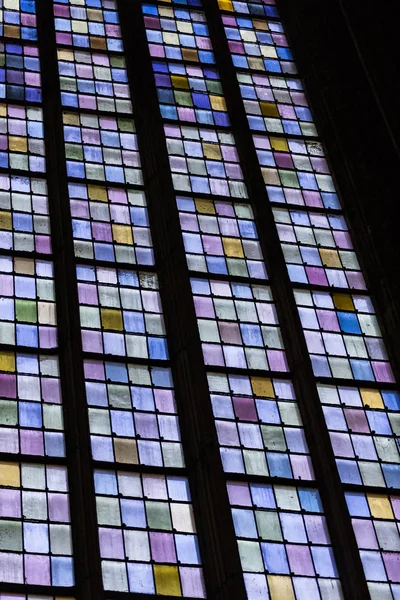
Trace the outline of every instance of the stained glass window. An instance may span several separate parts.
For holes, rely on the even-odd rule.
[[[183,467],[184,463],[172,377],[170,369],[161,367],[86,360],[84,364],[85,369],[87,402],[89,407],[89,417],[93,458],[97,460],[129,464],[144,464],[161,467]]]
[[[220,200],[183,197],[178,197],[177,201],[188,266],[190,270],[206,273],[248,277],[256,279],[266,279],[267,277],[251,206],[247,204],[235,204]]]
[[[128,113],[132,112],[125,61],[122,55],[107,55],[98,53],[59,48],[57,53],[60,77],[61,97],[63,106],[70,107],[120,113]]]
[[[276,208],[273,212],[286,263],[291,281],[295,283],[302,283],[327,287],[348,288],[358,290],[365,290],[366,286],[355,254],[346,222],[342,215],[317,212],[308,213],[303,211],[282,209]]]
[[[218,127],[230,126],[230,124],[219,75],[215,69],[170,62],[153,62],[153,67],[160,105],[161,115],[166,119],[176,120],[204,125],[214,125]]]
[[[187,479],[179,476],[149,475],[141,475],[132,473],[95,470],[94,474],[104,586],[106,590],[115,590],[135,593],[204,598],[205,593],[194,518]]]
[[[104,117],[93,114],[65,113],[63,115],[65,146],[68,176],[80,179],[91,179],[113,183],[142,184],[142,179],[135,126],[132,120],[108,116]]]
[[[382,487],[398,487],[400,479],[400,459],[398,445],[398,439],[400,435],[400,396],[397,391],[385,389],[357,388],[346,386],[337,386],[326,384],[318,384],[318,391],[323,407],[326,423],[329,430],[339,472],[343,483],[361,484]]]
[[[4,453],[40,456],[63,457],[65,452],[59,366],[57,357],[53,356],[17,353],[2,350],[0,357],[0,452]]]
[[[270,288],[265,286],[201,279],[192,279],[191,283],[200,336],[206,365],[215,365],[286,372],[288,368],[282,339]]]
[[[272,600],[293,599],[322,598],[343,599],[328,530],[319,494],[316,489],[300,488],[278,485],[235,482],[228,482],[228,490],[248,598],[252,600],[262,597],[268,597]]]
[[[121,34],[115,0],[91,0],[87,2],[80,0],[55,0],[54,6],[56,38],[57,44],[73,46],[80,48],[90,48],[94,50],[107,50],[122,52]]]
[[[0,43],[0,99],[19,100],[25,100],[28,102],[41,102],[41,98],[40,67],[37,47],[28,45],[23,45],[13,42]]]
[[[111,262],[145,265],[154,265],[154,259],[145,194],[143,190],[135,189],[112,188],[83,183],[69,183],[69,190],[70,202],[75,250],[75,255],[80,258],[94,259]]]
[[[1,173],[0,178],[0,249],[5,250],[11,250],[29,252],[36,252],[40,254],[51,254],[51,245],[47,185],[45,180],[35,179]]]
[[[36,0],[0,0],[0,36],[13,39],[33,40],[37,40],[36,17]]]
[[[45,170],[42,110],[39,108],[0,103],[0,167],[22,170],[23,171],[44,172]]]
[[[221,9],[228,12],[236,12],[263,17],[278,17],[278,13],[275,6],[275,0],[252,0],[251,2],[240,0],[218,0],[218,4]]]
[[[228,197],[239,198],[247,198],[247,193],[233,135],[227,132],[215,130],[171,125],[164,125],[165,132],[174,188],[180,192],[211,194]]]
[[[71,587],[74,583],[67,475],[65,467],[30,463],[22,463],[0,462],[0,581],[31,585]]]
[[[208,381],[223,465],[226,472],[310,480],[314,478],[309,452],[293,387],[290,381],[257,376],[240,375],[235,373],[221,374],[208,372]]]
[[[153,58],[162,58],[182,60],[197,63],[212,65],[215,61],[204,13],[194,11],[184,8],[177,8],[159,5],[143,4],[144,21],[150,53]]]
[[[295,74],[297,72],[287,40],[284,34],[282,24],[277,21],[267,21],[255,18],[224,15],[222,18],[229,47],[234,65],[238,69],[242,68],[277,73]]]
[[[56,347],[57,341],[53,266],[51,262],[47,261],[4,256],[0,255],[0,304],[1,308],[0,325],[0,344],[24,346],[35,348],[47,349]]]
[[[238,72],[237,76],[245,110],[247,115],[249,126],[254,131],[265,131],[272,134],[288,134],[308,136],[316,136],[317,134],[304,92],[300,80],[270,75],[262,75]]]
[[[346,501],[351,516],[354,530],[371,596],[373,600],[384,597],[394,598],[398,595],[400,588],[400,573],[398,568],[400,557],[400,538],[399,534],[400,512],[400,497],[358,492],[346,492]]]

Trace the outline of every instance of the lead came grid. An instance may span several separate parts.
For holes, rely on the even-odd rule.
[[[11,250],[29,252],[36,252],[40,254],[51,254],[51,243],[47,184],[45,180],[0,173],[0,250]]]
[[[289,599],[304,600],[308,598],[339,600],[343,598],[326,522],[318,490],[279,485],[233,482],[228,482],[227,486],[237,538],[248,598],[252,600],[265,596],[275,600]]]
[[[223,369],[224,373],[208,371],[207,376],[223,468],[226,473],[287,480],[314,480],[314,474],[297,402],[291,380],[266,377],[266,371],[282,375],[289,371],[270,287],[247,281],[253,279],[266,280],[267,275],[251,206],[240,201],[248,197],[235,146],[230,153],[221,143],[226,140],[235,143],[232,135],[222,137],[222,131],[200,129],[198,135],[194,128],[164,125],[172,175],[175,189],[185,193],[194,192],[195,196],[178,195],[177,202],[188,268],[197,276],[190,279],[205,364]],[[267,585],[265,575],[259,576],[254,573],[263,571],[253,548],[247,553],[246,542],[239,541],[240,551],[245,578],[248,597],[254,599],[264,596],[288,600],[294,598],[289,589],[290,578],[275,576]],[[295,577],[298,593],[317,593],[316,598],[341,599],[340,584],[335,580],[320,583],[321,595],[315,579],[310,583],[311,570],[304,579]],[[331,548],[313,548],[318,566],[324,575],[337,576]],[[158,90],[162,118],[178,118],[173,109],[164,107],[163,100],[167,97]],[[182,85],[181,80],[174,85],[172,77],[168,84],[175,88]],[[302,547],[293,550],[304,554],[300,560],[307,559]],[[234,525],[239,536],[238,522],[234,511]],[[270,544],[271,554],[278,550],[278,545]],[[267,484],[257,484],[257,488],[273,488]],[[324,543],[327,543],[327,532],[324,524]],[[216,279],[206,279],[204,274],[214,275]],[[158,88],[162,80],[155,75]],[[230,279],[218,280],[218,274]],[[239,374],[238,369],[246,370],[246,374]],[[231,483],[232,487],[248,484]],[[219,140],[222,151],[215,145]],[[227,202],[229,195],[234,202]],[[289,573],[284,567],[282,573]]]
[[[366,294],[366,285],[351,240],[321,144],[309,138],[316,133],[300,81],[289,77],[276,77],[278,66],[264,61],[268,75],[237,73],[241,93],[250,128],[255,132],[268,132],[269,136],[253,133],[253,140],[270,202],[275,204],[273,212],[291,282],[309,287],[294,292],[316,378],[325,378],[326,383],[316,381],[340,477],[344,484],[400,489],[398,437],[400,404],[397,391],[378,387],[373,383],[390,384],[395,383],[371,300]],[[394,600],[400,593],[398,573],[400,542],[398,523],[398,497],[363,491],[354,492],[344,489],[345,495],[372,600]],[[249,17],[222,16],[235,68],[262,69],[260,58],[239,56],[247,44],[247,54],[255,41]],[[253,15],[252,3],[220,1],[220,10]],[[278,598],[293,598],[295,593],[282,582]],[[302,591],[295,586],[296,598],[303,598]],[[277,208],[279,204],[287,204],[289,208]],[[256,24],[256,37],[262,29]],[[311,589],[307,584],[304,599]],[[332,286],[333,291],[319,291]],[[314,209],[306,212],[298,207]]]
[[[129,464],[144,464],[160,467],[184,467],[184,462],[172,376],[169,368],[134,364],[130,363],[125,364],[106,361],[85,360],[84,364],[86,383],[86,389],[93,458],[96,460]]]
[[[73,0],[62,2],[54,2],[62,106],[71,110],[63,115],[69,193],[75,257],[86,262],[76,264],[86,390],[92,458],[99,464],[109,463],[131,468],[130,472],[94,471],[104,590],[203,598],[205,594],[187,480],[182,476],[136,474],[135,468],[181,469],[185,467],[176,404],[156,272],[131,270],[133,265],[153,267],[155,263],[134,121],[130,118],[133,111],[123,50],[116,3],[108,0]],[[173,525],[167,520],[168,502],[172,502]],[[122,523],[119,514],[118,502],[121,501]],[[131,358],[134,362],[123,362],[122,357]],[[113,263],[121,263],[121,268],[113,268]],[[157,502],[146,502],[152,495]]]
[[[196,532],[187,478],[176,476],[152,475],[96,470],[94,475],[102,561],[103,576],[105,588],[126,592],[154,594],[200,598],[205,598],[205,593]]]
[[[187,261],[189,270],[213,274],[238,276],[264,280],[268,279],[256,228],[252,209],[249,204],[232,203],[220,200],[183,197],[177,197],[177,203]]]
[[[54,281],[49,215],[49,203],[46,180],[35,176],[46,172],[39,51],[36,45],[36,5],[34,0],[0,0],[0,7],[0,129],[0,302],[0,450],[2,457],[0,468],[0,582],[17,586],[24,585],[27,592],[31,586],[70,588],[74,583],[66,461],[59,359],[54,352],[58,346]],[[33,596],[24,594],[0,594],[4,600],[32,600]],[[18,462],[19,457],[30,462]],[[48,591],[49,600],[54,596]]]
[[[31,585],[71,587],[74,583],[67,475],[65,467],[48,465],[0,462],[0,580],[7,582]]]

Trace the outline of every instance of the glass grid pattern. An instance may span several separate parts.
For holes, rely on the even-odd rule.
[[[400,476],[399,438],[400,434],[400,396],[398,392],[385,389],[357,388],[324,384],[318,384],[318,393],[323,406],[326,423],[329,430],[339,472],[343,483],[348,483],[381,487],[399,488]]]
[[[318,490],[277,485],[228,482],[227,486],[245,581],[247,593],[249,600],[266,597],[272,600],[293,599],[299,600],[329,598],[339,600],[343,598],[328,530]]]
[[[47,184],[45,180],[6,174],[2,173],[0,177],[0,249],[29,252],[36,252],[40,254],[51,254],[51,243]]]
[[[290,279],[294,283],[302,283],[327,287],[332,286],[339,288],[358,290],[365,290],[366,286],[352,243],[346,222],[343,215],[301,211],[275,208],[273,212]]]
[[[54,356],[27,354],[2,351],[0,357],[0,452],[10,454],[18,454],[36,456],[61,457],[65,456],[61,391],[58,358]]]
[[[154,259],[145,192],[139,189],[128,189],[107,187],[83,183],[69,183],[69,192],[75,253],[76,258],[95,259],[110,262],[145,265],[154,265]]]
[[[172,377],[170,369],[161,367],[137,365],[129,363],[125,364],[90,360],[85,360],[84,367],[93,459],[128,464],[141,464],[160,467],[183,467],[184,463]]]
[[[100,53],[63,48],[59,48],[57,52],[60,78],[61,96],[62,106],[69,107],[118,113],[132,113],[129,89],[125,61],[124,57],[119,55],[108,55]]]
[[[270,75],[261,75],[249,73],[238,72],[237,77],[243,102],[249,125],[251,130],[276,134],[301,135],[306,137],[311,136],[317,136],[317,133],[302,85],[300,80]]]
[[[40,108],[25,106],[21,106],[5,103],[0,103],[0,167],[15,169],[23,171],[45,172],[43,121],[42,111]]]
[[[222,19],[229,48],[231,53],[234,66],[239,69],[245,69],[275,73],[283,73],[292,75],[297,73],[295,64],[280,22],[276,21],[270,21],[242,16],[233,16],[223,15]]]
[[[24,45],[14,42],[0,42],[0,98],[14,101],[41,102],[42,98],[41,93],[41,89],[39,56],[37,47],[29,45]]]
[[[26,40],[33,41],[37,40],[36,17],[36,0],[0,0],[0,37],[9,38],[13,40]]]
[[[225,127],[230,125],[227,109],[218,71],[214,69],[182,63],[168,62],[153,62],[153,68],[162,118],[178,121],[210,126]]]
[[[207,376],[224,470],[231,473],[243,473],[291,479],[312,480],[314,476],[301,418],[293,387],[291,381],[235,374],[220,374],[208,372]]]
[[[0,344],[24,346],[34,348],[48,349],[57,347],[57,339],[53,263],[46,261],[0,255]]]
[[[98,521],[104,590],[204,598],[205,591],[186,478],[168,476],[168,469],[185,467],[171,372],[168,366],[168,350],[156,272],[134,271],[133,266],[151,266],[155,263],[145,194],[134,122],[130,116],[133,110],[115,0],[72,0],[62,3],[54,2],[62,105],[72,111],[64,114],[64,132],[75,257],[77,261],[77,278],[91,449],[94,462],[121,465],[130,472],[94,471],[98,507]],[[113,356],[140,359],[143,363],[113,362]],[[153,476],[145,473],[147,466],[165,470],[165,475]],[[120,269],[102,266],[103,263],[123,263]],[[139,464],[144,471],[141,476],[135,472]],[[147,502],[152,496],[157,502]]]
[[[188,267],[190,270],[212,274],[238,276],[266,280],[267,276],[251,206],[247,204],[232,203],[221,200],[178,197],[177,202]]]
[[[266,286],[192,278],[191,283],[195,308],[205,364],[238,368],[287,372],[288,368],[283,343],[270,288]]]
[[[222,130],[215,130],[173,125],[165,125],[164,127],[174,189],[179,192],[199,193],[236,198],[247,198],[247,192],[233,135]]]
[[[370,592],[372,598],[396,598],[400,591],[400,575],[398,567],[400,559],[400,538],[399,534],[400,520],[400,497],[358,492],[345,492],[346,500],[352,520],[353,527]]]
[[[0,581],[32,585],[71,587],[74,583],[67,475],[66,468],[59,466],[33,464],[0,462]]]
[[[275,0],[252,0],[251,2],[234,0],[218,0],[218,4],[221,10],[228,12],[236,12],[259,17],[278,17],[278,13],[275,4]]]
[[[68,0],[56,0],[54,4],[56,39],[57,44],[73,46],[80,48],[89,48],[93,50],[107,50],[119,52],[123,50],[117,10],[115,0]]]
[[[137,139],[134,121],[129,119],[117,118],[110,116],[103,117],[95,114],[73,113],[63,113],[65,148],[67,163],[67,173],[69,177],[114,183],[141,185],[143,182],[139,155],[137,147]]]
[[[143,4],[142,8],[150,54],[155,59],[165,58],[209,65],[215,64],[215,60],[204,13],[188,9],[149,4]]]
[[[194,518],[187,478],[183,477],[139,474],[96,470],[94,475],[97,504],[104,585],[106,590],[112,589],[126,592],[204,598],[205,593]]]

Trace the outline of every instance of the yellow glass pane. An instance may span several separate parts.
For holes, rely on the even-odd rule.
[[[198,57],[197,50],[188,49],[186,48],[182,48],[182,54],[183,60],[198,62]]]
[[[206,158],[210,159],[221,160],[222,158],[220,148],[218,145],[214,144],[207,143],[203,143],[202,145],[204,154]]]
[[[0,116],[7,116],[7,109],[6,105],[2,104],[0,106]]]
[[[4,36],[7,37],[16,38],[20,38],[20,29],[18,26],[8,25],[4,25]]]
[[[14,269],[15,273],[21,274],[34,275],[35,271],[35,268],[34,261],[30,259],[26,259],[21,257],[16,257],[14,260]]]
[[[253,19],[253,24],[255,28],[255,29],[262,30],[269,30],[268,22],[255,19]]]
[[[242,249],[241,239],[223,237],[222,240],[223,245],[225,254],[230,257],[244,258],[243,247]]]
[[[228,11],[233,12],[233,6],[231,0],[218,0],[218,4],[220,9],[224,11]]]
[[[15,354],[11,352],[1,352],[0,355],[0,371],[13,372],[15,372]]]
[[[9,139],[9,147],[10,151],[25,152],[27,152],[27,139],[23,137],[15,136],[10,136]]]
[[[264,102],[260,102],[261,110],[261,111],[264,116],[273,117],[279,117],[279,113],[277,107],[274,103]]]
[[[190,87],[187,78],[183,76],[171,76],[171,81],[174,88],[183,89],[189,89]]]
[[[333,294],[333,297],[334,305],[337,309],[349,311],[354,311],[354,305],[350,294]]]
[[[251,377],[251,381],[252,389],[254,394],[259,397],[263,397],[274,398],[275,395],[271,379],[267,378],[259,377]]]
[[[60,60],[73,61],[74,59],[74,54],[72,51],[65,49],[61,49],[60,47],[57,51],[58,59]]]
[[[99,186],[89,185],[88,186],[88,193],[89,199],[94,200],[105,202],[107,202],[107,192],[105,188]]]
[[[270,143],[273,150],[282,151],[288,152],[289,150],[288,144],[286,139],[281,138],[271,137],[270,139]]]
[[[90,47],[94,49],[101,50],[105,50],[107,49],[106,40],[103,38],[98,37],[90,36]]]
[[[270,168],[262,168],[262,173],[265,184],[270,185],[280,185],[280,181],[279,177],[278,172],[276,169]]]
[[[270,593],[271,600],[295,600],[295,597],[290,577],[268,575],[267,577]]]
[[[0,486],[20,487],[20,472],[19,465],[14,463],[0,462]]]
[[[225,100],[222,96],[210,96],[210,101],[212,109],[218,111],[226,111],[227,109],[226,105]]]
[[[89,21],[93,21],[102,22],[103,19],[101,10],[88,8],[87,11],[88,19]]]
[[[122,315],[119,310],[111,309],[101,309],[101,319],[103,327],[106,329],[121,331],[123,330],[123,326]]]
[[[182,596],[181,592],[179,579],[178,568],[173,566],[154,565],[154,574],[157,594],[163,595],[178,596]]]
[[[12,220],[11,213],[9,212],[0,212],[0,229],[5,230],[12,230]]]
[[[69,125],[80,125],[79,116],[78,114],[70,113],[64,113],[63,116],[63,123]]]
[[[376,494],[367,494],[367,498],[371,513],[372,517],[379,518],[394,519],[394,518],[390,502],[387,496]]]
[[[114,442],[115,460],[118,462],[128,464],[139,464],[138,455],[136,441],[131,439],[123,439],[115,438]]]
[[[213,202],[209,200],[195,199],[195,205],[198,212],[205,214],[216,214],[215,207]]]
[[[322,262],[325,266],[330,267],[334,267],[341,268],[341,264],[339,256],[337,251],[335,250],[321,249],[319,251]]]
[[[118,243],[125,244],[133,245],[133,239],[131,227],[127,226],[112,224],[113,237],[114,241]]]
[[[250,69],[260,70],[264,70],[264,64],[262,58],[248,57],[248,61]]]
[[[384,404],[379,390],[360,388],[360,392],[363,404],[368,406],[372,408],[384,408]]]

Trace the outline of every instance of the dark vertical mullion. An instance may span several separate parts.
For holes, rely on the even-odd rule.
[[[273,292],[280,324],[285,341],[290,369],[299,398],[299,407],[302,415],[318,485],[326,512],[333,545],[344,592],[347,598],[356,599],[368,598],[369,594],[354,534],[348,512],[330,440],[317,390],[316,383],[293,293],[293,287],[290,281],[268,197],[241,97],[235,69],[231,57],[217,0],[204,0],[204,4],[208,25],[225,94],[228,109],[249,194],[249,199],[255,210],[255,220],[258,227],[260,241],[271,279]]]
[[[189,277],[169,163],[164,133],[143,20],[141,3],[128,0],[116,0],[119,8],[123,41],[126,53],[128,74],[132,95],[139,148],[143,170],[152,229],[155,255],[157,264],[173,374],[175,383],[182,437],[192,494],[193,507],[198,528],[199,541],[208,597],[223,600],[242,600],[246,597],[240,560],[233,527],[225,480],[220,457],[193,301]]]
[[[83,365],[77,287],[71,219],[69,204],[60,92],[52,0],[37,0],[38,35],[43,95],[43,110],[50,219],[53,246],[61,380],[65,421],[66,451],[69,483],[74,560],[77,600],[101,600],[103,594],[92,467]]]

